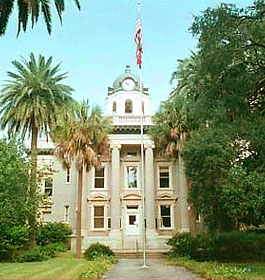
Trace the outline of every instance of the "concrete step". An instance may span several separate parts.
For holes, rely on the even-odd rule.
[[[115,252],[117,258],[122,259],[142,259],[143,257],[143,252],[141,251],[136,252],[128,251],[122,251],[124,252],[118,251],[120,252]],[[148,252],[147,250],[146,254],[146,258],[149,259],[164,259],[167,257],[168,253],[166,252]]]

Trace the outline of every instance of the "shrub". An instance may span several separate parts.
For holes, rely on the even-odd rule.
[[[178,234],[171,238],[168,243],[171,247],[171,256],[176,257],[187,256],[199,261],[206,261],[213,260],[230,262],[237,261],[262,261],[265,257],[265,234],[234,231],[228,232],[221,233],[217,236],[214,237],[205,235],[192,237],[188,234]]]
[[[216,260],[229,261],[259,261],[264,260],[265,256],[265,234],[259,234],[252,232],[244,232],[232,231],[234,232],[221,233],[214,241],[214,246],[213,248],[214,254],[213,258]]]
[[[86,249],[84,253],[84,257],[88,260],[95,260],[98,258],[106,256],[107,257],[115,257],[115,255],[113,251],[107,246],[103,244],[97,243],[93,243],[95,244],[92,244]]]
[[[70,226],[67,224],[55,222],[50,222],[41,226],[40,226],[37,232],[36,239],[38,245],[45,245],[53,243],[65,243],[66,245],[67,240],[70,236],[72,234],[72,230]]]
[[[14,226],[2,228],[0,230],[0,261],[12,260],[14,256],[16,251],[20,249],[25,247],[27,245],[29,238],[29,230],[28,226],[22,225],[20,226]]]
[[[174,257],[181,256],[190,256],[191,252],[191,248],[192,236],[188,233],[182,233],[174,235],[171,239],[168,240],[167,244],[171,246],[171,256],[176,256]]]
[[[95,261],[90,262],[88,267],[84,269],[78,278],[81,279],[96,279],[101,278],[104,273],[109,269],[110,264],[111,264],[118,261],[117,260],[114,256],[100,256],[102,257],[98,257]]]
[[[198,235],[194,238],[193,238],[191,243],[190,250],[190,254],[189,256],[199,261],[208,261],[213,259],[213,250],[214,250],[213,246],[213,242],[212,238],[208,235]]]
[[[17,262],[39,262],[47,260],[51,255],[51,251],[44,249],[40,246],[35,246],[37,247],[34,247],[25,251],[22,251],[18,253],[19,254],[15,256],[14,261]]]

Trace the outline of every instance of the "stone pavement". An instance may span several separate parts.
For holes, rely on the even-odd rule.
[[[139,259],[120,259],[118,263],[112,266],[112,267],[103,278],[106,279],[201,279],[183,267],[171,266],[166,265],[165,259],[148,259],[146,262],[148,267],[142,268],[143,260]]]

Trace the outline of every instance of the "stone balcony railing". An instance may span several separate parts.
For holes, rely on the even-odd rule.
[[[118,115],[114,116],[109,116],[107,117],[113,125],[122,125],[126,126],[131,125],[141,125],[141,116],[125,115]],[[143,125],[153,125],[152,115],[144,115],[143,118]]]

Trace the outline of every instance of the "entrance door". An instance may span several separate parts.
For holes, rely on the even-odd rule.
[[[126,234],[129,235],[139,235],[139,216],[138,209],[127,209],[126,218]]]

